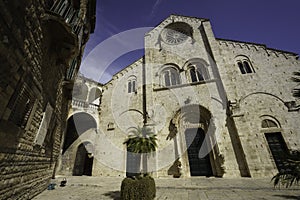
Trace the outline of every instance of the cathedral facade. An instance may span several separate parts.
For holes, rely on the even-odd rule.
[[[288,151],[299,150],[300,123],[299,112],[300,106],[299,101],[293,97],[292,91],[297,85],[291,80],[292,74],[300,69],[300,63],[297,55],[293,53],[269,48],[264,45],[216,38],[213,33],[211,24],[209,20],[183,16],[171,15],[156,27],[145,35],[145,55],[141,58],[113,76],[112,80],[101,87],[99,107],[99,114],[95,120],[96,132],[90,137],[84,136],[77,146],[72,147],[75,153],[81,144],[89,143],[87,154],[94,159],[90,175],[97,176],[124,176],[129,173],[134,173],[138,172],[133,163],[139,162],[137,156],[128,152],[124,141],[139,127],[148,126],[157,136],[158,147],[156,152],[148,155],[147,169],[155,177],[165,177],[169,176],[180,177],[203,176],[228,177],[270,177],[283,168],[282,155]],[[65,164],[70,166],[70,171],[60,171],[69,174],[76,165],[76,158],[74,154]]]

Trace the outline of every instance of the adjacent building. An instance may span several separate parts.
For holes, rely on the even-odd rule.
[[[74,83],[74,78],[78,72],[84,47],[95,27],[95,0],[61,0],[27,1],[13,0],[9,1],[0,1],[1,12],[0,17],[0,57],[1,61],[0,74],[0,182],[0,195],[2,199],[29,199],[46,189],[49,182],[55,171],[56,162],[59,155],[66,122]]]

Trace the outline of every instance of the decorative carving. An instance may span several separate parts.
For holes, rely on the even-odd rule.
[[[188,24],[181,22],[174,22],[176,23],[172,23],[164,28],[162,32],[160,36],[159,35],[159,40],[161,39],[166,43],[172,45],[178,44],[182,43],[188,39],[188,37],[192,37],[192,29]]]
[[[176,126],[172,121],[171,119],[169,127],[169,135],[167,136],[167,140],[170,140],[174,138],[178,132],[178,130]]]

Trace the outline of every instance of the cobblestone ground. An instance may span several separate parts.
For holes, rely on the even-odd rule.
[[[241,178],[237,179],[219,178],[206,178],[202,177],[198,178],[177,179],[167,178],[155,179],[157,191],[156,200],[222,200],[226,199],[233,200],[257,200],[261,199],[274,200],[300,200],[300,188],[299,186],[287,189],[286,188],[274,189],[270,179],[253,179]],[[67,177],[68,182],[65,187],[56,186],[55,190],[46,190],[42,193],[34,198],[34,200],[94,200],[119,199],[121,182],[123,178],[90,177],[79,176],[77,177]],[[54,180],[59,184],[63,177],[58,177]]]

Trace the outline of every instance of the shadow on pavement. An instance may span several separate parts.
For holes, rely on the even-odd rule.
[[[281,197],[286,199],[295,200],[300,200],[300,196],[290,195],[275,195],[273,196]]]
[[[120,191],[110,191],[106,193],[104,193],[104,196],[110,197],[115,200],[120,200],[121,199],[120,196]]]

